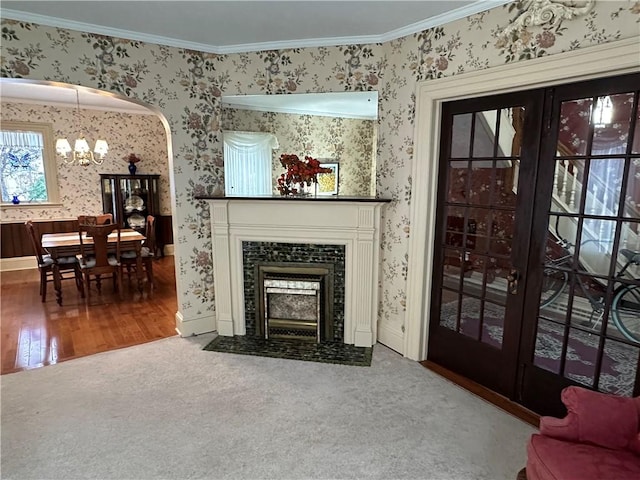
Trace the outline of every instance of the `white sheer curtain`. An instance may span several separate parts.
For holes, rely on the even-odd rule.
[[[278,142],[276,136],[270,133],[255,132],[225,131],[223,134],[224,156],[225,195],[272,195],[272,150],[278,148]]]
[[[43,137],[41,133],[26,131],[7,131],[0,131],[0,146],[20,147],[43,148]]]

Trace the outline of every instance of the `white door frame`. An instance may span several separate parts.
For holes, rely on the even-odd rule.
[[[628,73],[640,72],[640,36],[610,43],[526,61],[419,83],[417,88],[414,156],[412,170],[412,186],[407,291],[406,331],[404,341],[404,356],[417,361],[426,359],[427,353],[430,304],[431,297],[437,199],[441,104],[447,101],[485,96]]]

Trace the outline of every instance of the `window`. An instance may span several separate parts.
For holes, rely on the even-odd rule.
[[[51,125],[26,122],[3,122],[0,132],[0,194],[2,203],[21,203],[32,204],[55,203],[59,201],[57,178],[57,169],[53,145],[53,137]]]
[[[272,150],[278,148],[278,143],[275,135],[269,133],[255,132],[235,132],[224,132],[223,142],[224,146],[224,157],[225,195],[232,195],[252,196],[257,195],[269,195],[273,194],[272,179]]]

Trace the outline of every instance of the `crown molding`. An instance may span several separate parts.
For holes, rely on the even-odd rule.
[[[38,24],[52,27],[61,28],[126,39],[174,47],[211,53],[222,53],[214,46],[192,42],[184,41],[167,37],[102,26],[89,23],[73,21],[56,17],[47,16],[8,9],[2,9],[1,14],[3,18]]]
[[[232,45],[220,47],[216,47],[218,53],[224,54],[243,53],[272,50],[282,50],[300,48],[329,47],[333,46],[346,45],[366,44],[381,43],[381,36],[377,35],[368,35],[364,36],[344,37],[317,38],[313,39],[302,39],[257,43]]]
[[[70,20],[9,9],[2,9],[1,14],[2,18],[91,33],[180,48],[216,54],[248,53],[258,51],[330,46],[383,43],[457,20],[507,3],[511,0],[479,0],[474,3],[448,12],[383,34],[346,37],[319,38],[220,46],[191,42],[173,38],[108,27]]]
[[[406,26],[378,36],[377,43],[387,42],[399,38],[452,22],[511,2],[513,0],[477,0],[475,3],[452,10],[444,14],[438,15],[422,21],[411,24]]]

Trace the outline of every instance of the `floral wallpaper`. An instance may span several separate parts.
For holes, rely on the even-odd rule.
[[[375,151],[375,133],[376,123],[372,120],[367,120],[310,115],[305,115],[247,110],[242,109],[222,108],[222,129],[227,130],[256,131],[273,133],[278,139],[280,149],[274,150],[273,173],[274,194],[278,193],[275,187],[277,178],[285,170],[279,162],[280,154],[297,154],[301,158],[308,155],[325,162],[339,162],[339,194],[349,196],[370,196],[375,186],[371,183],[376,180],[372,175],[372,169],[375,169],[374,155]]]
[[[414,34],[380,44],[290,49],[219,55],[2,19],[1,73],[3,77],[53,80],[113,91],[151,104],[162,112],[171,127],[173,190],[175,198],[175,242],[178,274],[179,310],[185,322],[209,318],[215,311],[212,270],[209,211],[205,202],[196,201],[193,196],[224,190],[220,111],[221,94],[305,93],[335,91],[377,90],[379,94],[379,119],[376,179],[377,196],[394,199],[383,210],[379,321],[384,330],[402,336],[405,317],[410,205],[412,188],[411,177],[414,137],[416,83],[588,47],[621,39],[639,37],[640,1],[597,1],[591,13],[552,25],[534,26],[504,35],[501,31],[522,13],[522,2],[514,2]]]
[[[161,215],[171,215],[168,168],[167,135],[160,119],[155,115],[144,115],[119,112],[82,109],[83,133],[91,146],[97,138],[107,139],[109,151],[103,164],[82,167],[64,164],[63,159],[57,156],[59,188],[61,207],[24,208],[13,206],[0,208],[2,221],[23,221],[27,219],[74,218],[81,214],[102,213],[103,209],[99,173],[128,173],[128,164],[122,157],[135,151],[143,160],[137,164],[139,174],[160,174],[160,199]],[[0,118],[4,121],[27,121],[52,124],[54,138],[67,137],[72,145],[78,134],[76,109],[57,106],[7,102],[3,101],[0,106],[2,110]]]

